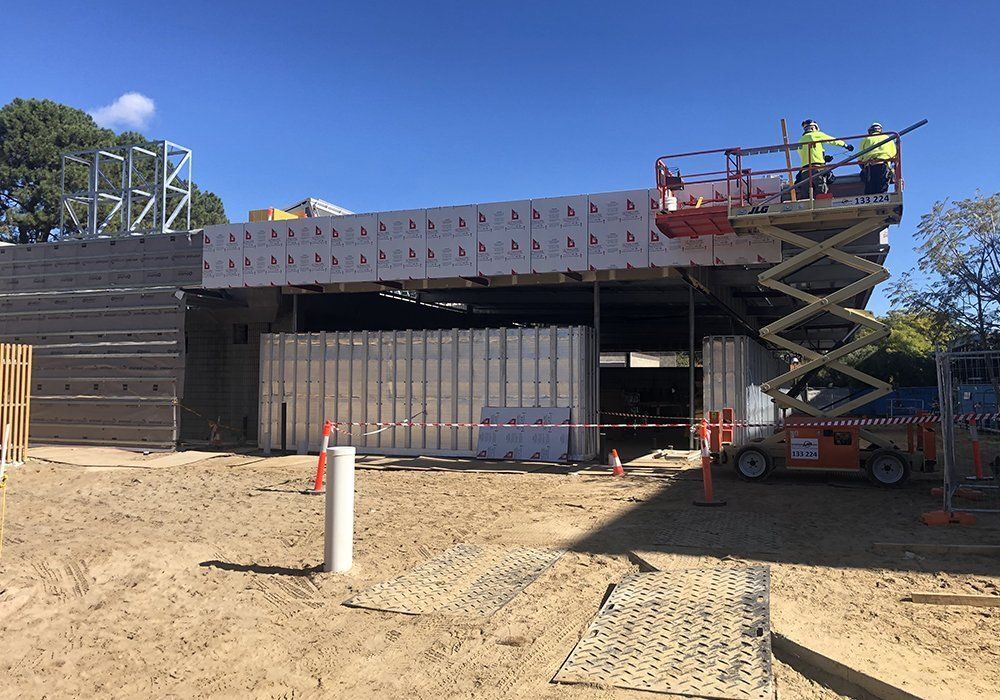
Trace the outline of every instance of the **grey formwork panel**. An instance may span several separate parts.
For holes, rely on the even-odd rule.
[[[572,422],[596,422],[593,370],[596,360],[592,330],[582,327],[550,327],[533,329],[422,330],[263,335],[261,339],[259,445],[265,449],[279,449],[284,433],[287,447],[301,451],[318,449],[323,420],[329,419],[339,423],[436,422],[479,423],[483,406],[508,407],[570,407]],[[335,433],[330,444],[354,444],[362,453],[474,456],[478,428],[423,425],[379,430],[370,425],[346,427]],[[596,454],[596,436],[591,428],[570,430],[570,459],[587,459]]]

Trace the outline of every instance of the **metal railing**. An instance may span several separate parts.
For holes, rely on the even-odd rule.
[[[700,186],[713,185],[711,198],[700,197],[692,206],[726,206],[730,208],[764,203],[787,195],[793,199],[815,199],[814,183],[821,177],[849,167],[861,168],[863,157],[889,142],[896,141],[896,156],[889,161],[874,159],[865,162],[887,162],[891,164],[893,193],[903,191],[902,151],[900,137],[926,124],[926,119],[897,132],[883,131],[876,142],[867,148],[855,151],[842,160],[825,164],[811,163],[793,167],[791,161],[799,156],[798,149],[805,144],[811,147],[827,145],[840,141],[848,144],[869,138],[870,134],[860,134],[814,141],[807,144],[785,143],[750,148],[734,147],[696,151],[660,156],[655,163],[656,184],[660,194],[660,211],[668,211],[667,202],[678,191],[689,188],[699,190]],[[681,165],[694,159],[713,160],[718,164],[708,169],[685,172]],[[782,156],[784,162],[775,167],[773,163],[764,163],[764,167],[749,168],[752,159],[769,155]],[[771,181],[779,177],[783,184],[779,191],[768,191],[754,186],[766,178]],[[796,183],[796,173],[804,174]]]

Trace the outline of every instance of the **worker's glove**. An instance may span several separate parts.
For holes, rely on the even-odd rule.
[[[829,155],[824,155],[824,161],[827,163],[832,162],[833,158],[833,156]]]
[[[853,151],[855,150],[853,145],[852,144],[848,144],[847,146],[846,144],[846,150],[849,151]]]

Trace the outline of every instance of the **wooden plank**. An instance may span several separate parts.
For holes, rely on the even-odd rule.
[[[974,555],[1000,557],[1000,545],[957,544],[908,543],[876,542],[872,546],[876,551],[891,552],[904,552],[908,551],[914,553],[950,555]]]
[[[772,630],[772,645],[776,655],[780,660],[783,653],[796,657],[807,664],[840,678],[849,684],[861,689],[881,700],[920,700],[920,697],[880,679],[858,670],[798,643],[779,633]]]
[[[26,461],[28,454],[28,448],[30,432],[30,406],[31,388],[33,365],[33,345],[27,345],[27,379],[25,399],[25,409],[23,417],[24,451],[24,458]]]
[[[10,419],[11,390],[12,366],[12,344],[0,344],[0,441],[6,437],[8,458],[13,444],[13,426],[8,430]]]
[[[932,592],[912,592],[910,598],[913,603],[944,605],[958,605],[984,607],[1000,607],[1000,596],[992,595],[964,594]]]

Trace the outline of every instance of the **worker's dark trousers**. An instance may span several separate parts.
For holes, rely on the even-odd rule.
[[[833,173],[828,172],[813,179],[811,184],[815,195],[824,195],[828,193],[830,184],[834,178]],[[813,169],[803,168],[798,171],[795,178],[796,184],[808,180],[811,175],[816,173],[822,166],[818,166]],[[796,191],[798,198],[803,199],[809,199],[809,183],[797,186]]]
[[[892,171],[888,163],[883,162],[866,165],[862,167],[861,178],[865,188],[864,190],[865,194],[879,194],[887,192],[889,185],[892,181]]]

